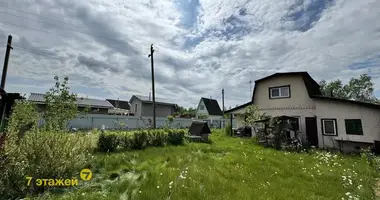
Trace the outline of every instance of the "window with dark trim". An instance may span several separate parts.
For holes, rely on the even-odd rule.
[[[288,84],[287,86],[271,87],[269,89],[269,97],[270,99],[283,98],[290,98],[290,87]]]
[[[346,134],[355,135],[363,135],[362,124],[361,119],[345,119],[345,122]]]
[[[336,119],[321,119],[322,131],[323,135],[333,136],[337,136],[338,135],[337,130],[337,126]]]
[[[205,106],[204,108],[204,105],[200,105],[200,110],[204,110]]]

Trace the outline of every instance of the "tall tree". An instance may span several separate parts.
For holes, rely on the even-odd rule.
[[[366,74],[362,74],[357,78],[354,77],[350,79],[349,84],[343,85],[340,79],[329,82],[323,80],[319,83],[321,87],[320,88],[323,95],[328,96],[332,95],[335,97],[346,99],[375,103],[380,101],[373,95],[374,88],[373,90],[373,83],[370,76]]]

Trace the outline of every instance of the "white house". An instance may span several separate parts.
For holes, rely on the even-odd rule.
[[[153,116],[153,101],[151,97],[149,96],[133,95],[130,100],[129,103],[130,103],[131,111],[136,116],[146,116],[150,117]],[[167,102],[165,99],[157,98],[155,98],[156,116],[157,117],[166,117],[173,114],[175,111],[176,104]]]
[[[277,73],[255,81],[255,84],[251,101],[245,104],[229,110],[224,113],[236,115],[238,127],[242,125],[243,118],[240,114],[244,111],[245,107],[252,104],[257,105],[260,111],[272,116],[284,115],[298,118],[298,128],[303,139],[307,140],[313,145],[326,148],[338,148],[346,152],[356,150],[373,144],[375,140],[380,140],[380,105],[325,96],[321,95],[320,86],[307,72],[290,72],[286,73]]]
[[[209,98],[206,98],[202,97],[199,102],[196,113],[196,117],[198,118],[198,116],[203,115],[208,115],[208,119],[213,120],[219,120],[223,118],[223,113],[219,105],[217,100]]]

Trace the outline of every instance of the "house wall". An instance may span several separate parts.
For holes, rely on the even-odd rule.
[[[201,100],[198,105],[196,114],[196,118],[198,118],[199,115],[207,115],[209,114],[204,103],[202,99]],[[204,109],[202,111],[200,108],[203,104]]]
[[[132,98],[132,101],[130,102],[131,106],[131,112],[134,113],[135,116],[141,116],[142,112],[142,101],[140,99],[136,98]],[[136,107],[137,105],[137,109],[136,111]]]
[[[254,99],[254,104],[258,106],[260,111],[270,116],[276,116],[283,115],[295,117],[299,117],[300,130],[300,134],[303,139],[306,139],[306,126],[305,117],[314,117],[316,113],[315,112],[315,104],[314,100],[309,97],[307,89],[301,76],[293,75],[295,76],[291,76],[277,77],[273,78],[259,82],[256,88]],[[272,99],[269,98],[269,87],[285,86],[286,85],[290,85],[290,98],[286,98]]]
[[[174,112],[174,107],[170,105],[166,105],[156,104],[156,117],[166,117],[173,114]],[[142,103],[142,109],[141,116],[153,116],[153,104],[151,103]]]
[[[283,115],[294,117],[298,117],[299,119],[300,130],[300,135],[303,140],[306,140],[306,123],[305,118],[308,117],[314,117],[316,114],[316,110],[314,109],[309,109],[296,108],[292,109],[259,109],[259,111],[273,117]]]
[[[244,108],[240,108],[236,110],[235,110],[228,114],[229,116],[229,114],[233,114],[235,117],[234,121],[235,119],[236,121],[236,127],[233,128],[238,128],[244,126],[243,121],[244,121],[244,117],[240,114],[243,113],[246,107],[242,107]]]
[[[256,88],[254,99],[254,104],[258,105],[260,109],[265,109],[272,108],[270,109],[279,108],[296,108],[294,109],[303,108],[315,108],[315,104],[313,100],[309,96],[305,85],[303,80],[301,76],[294,75],[296,76],[287,76],[271,78],[270,79],[259,82]],[[290,85],[290,98],[272,99],[269,98],[269,87],[285,86],[283,85]]]
[[[331,147],[329,148],[337,147],[337,142],[334,142],[334,139],[339,139],[362,142],[367,142],[372,143],[376,140],[380,140],[380,109],[375,109],[353,104],[349,103],[336,102],[320,100],[316,100],[316,110],[317,118],[318,134],[319,146],[322,147]],[[321,118],[332,118],[337,120],[337,128],[338,136],[322,136],[322,126]],[[345,125],[345,119],[361,119],[362,123],[363,135],[347,135]],[[346,143],[344,148],[353,148],[347,145],[358,145],[354,143]]]

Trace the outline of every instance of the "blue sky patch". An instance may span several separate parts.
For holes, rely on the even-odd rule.
[[[379,67],[380,63],[380,54],[375,56],[374,56],[359,62],[356,62],[348,66],[349,69],[353,70],[357,70],[367,68]]]
[[[193,27],[197,20],[199,12],[200,6],[199,0],[178,0],[177,4],[179,9],[182,14],[182,25],[187,28],[189,29]]]
[[[323,10],[330,6],[330,4],[334,1],[332,0],[299,0],[290,10],[289,14],[288,15],[288,19],[295,22],[296,23],[296,27],[294,27],[296,30],[304,32],[312,28],[316,22],[320,19]],[[311,2],[307,5],[306,2]]]

